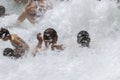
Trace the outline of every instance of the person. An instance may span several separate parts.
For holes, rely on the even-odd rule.
[[[117,4],[118,2],[119,4],[120,0],[117,0]]]
[[[19,4],[23,3],[24,4],[28,3],[28,0],[14,0],[15,2]]]
[[[53,50],[58,49],[59,50],[63,50],[63,48],[64,50],[63,45],[59,45],[57,44],[58,38],[58,36],[56,30],[52,28],[48,28],[44,31],[43,40],[45,44],[46,49],[47,48],[51,45],[51,49]]]
[[[43,0],[30,0],[30,1],[25,8],[25,11],[22,12],[22,15],[21,13],[17,20],[19,21],[17,22],[23,22],[26,18],[30,23],[35,24],[36,22],[36,18],[40,17],[44,17],[43,16],[47,10],[51,8],[51,5],[47,2],[49,1]]]
[[[48,48],[51,43],[52,45],[52,46],[57,43],[58,37],[57,33],[53,28],[49,28],[45,30],[44,33],[43,37],[46,49],[47,48]]]
[[[4,6],[0,6],[0,17],[4,16],[5,14],[5,7]]]
[[[8,41],[9,40],[14,48],[13,51],[12,50],[10,50],[10,48],[7,48],[4,50],[3,54],[5,56],[13,55],[12,57],[15,57],[17,58],[23,56],[25,54],[25,52],[29,50],[29,47],[28,44],[16,34],[10,34],[9,31],[6,28],[1,28],[1,30],[0,30],[0,37],[3,41]],[[10,52],[9,52],[10,51]],[[6,52],[7,52],[7,53]],[[12,53],[11,53],[12,52]]]
[[[37,36],[38,43],[35,49],[34,55],[35,57],[36,53],[38,53],[42,48],[42,43],[44,42],[45,43],[45,47],[46,49],[45,50],[49,48],[50,45],[52,50],[58,49],[56,50],[64,50],[64,49],[63,45],[59,45],[57,44],[58,36],[56,31],[52,28],[49,28],[45,30],[43,35],[42,37],[41,33],[38,33]]]
[[[88,32],[84,30],[80,31],[77,35],[77,43],[80,44],[81,47],[89,47],[90,46],[90,42],[91,40]]]

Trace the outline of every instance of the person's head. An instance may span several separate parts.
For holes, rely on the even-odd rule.
[[[77,38],[84,37],[89,37],[89,33],[87,31],[83,30],[79,32],[77,36]]]
[[[0,38],[2,38],[2,40],[6,41],[11,39],[11,36],[8,30],[4,28],[1,28],[0,33]]]
[[[52,44],[57,42],[58,36],[56,30],[52,28],[47,28],[44,32],[43,38],[45,42],[48,41],[46,42],[52,43]]]
[[[0,17],[4,15],[5,13],[5,7],[4,6],[0,6]]]
[[[6,48],[5,50],[4,48],[3,55],[4,56],[6,56],[11,57],[15,55],[13,54],[14,52],[15,51],[10,48]]]
[[[77,35],[77,43],[81,45],[79,46],[85,47],[89,47],[90,41],[90,37],[88,32],[84,30],[80,31]]]

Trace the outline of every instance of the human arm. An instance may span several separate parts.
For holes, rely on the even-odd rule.
[[[37,52],[39,52],[42,47],[43,37],[42,39],[41,33],[38,33],[37,36],[38,43],[35,49],[35,51],[33,55],[35,56]]]
[[[59,45],[53,44],[55,45],[51,45],[51,49],[53,50],[57,49],[58,50],[64,50],[64,49],[63,45]]]

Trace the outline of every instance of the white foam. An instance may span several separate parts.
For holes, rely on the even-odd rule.
[[[117,7],[118,5],[113,1],[105,0],[100,2],[95,0],[72,0],[69,2],[56,2],[55,1],[52,2],[58,5],[54,5],[53,9],[48,11],[45,15],[45,16],[39,23],[34,26],[30,24],[27,20],[25,21],[21,24],[20,25],[16,24],[16,20],[18,15],[17,10],[14,8],[8,8],[11,4],[5,0],[1,0],[4,4],[12,14],[3,18],[0,18],[0,26],[11,26],[13,27],[9,27],[9,29],[11,33],[16,33],[21,37],[29,44],[31,49],[27,56],[22,59],[15,60],[1,56],[3,51],[6,47],[10,47],[12,48],[11,44],[8,42],[4,42],[0,40],[1,45],[0,48],[1,55],[0,53],[0,80],[119,80],[120,78],[120,45],[119,47],[120,41],[120,36],[119,38],[120,31],[119,24],[120,26],[119,20],[120,22],[120,11]],[[36,34],[39,32],[43,33],[44,30],[49,27],[55,28],[59,35],[59,39],[58,43],[62,43],[64,44],[66,48],[64,51],[60,52],[53,51],[49,50],[45,51],[41,51],[36,57],[32,57],[31,55],[33,48],[37,45]],[[76,36],[79,31],[84,29],[88,31],[90,35],[91,39],[91,44],[90,48],[82,48],[78,47],[78,45],[76,41]]]

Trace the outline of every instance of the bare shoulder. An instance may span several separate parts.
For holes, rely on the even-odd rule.
[[[18,35],[16,34],[11,34],[12,37],[18,37]]]
[[[17,40],[23,40],[16,34],[11,34],[12,39]]]

